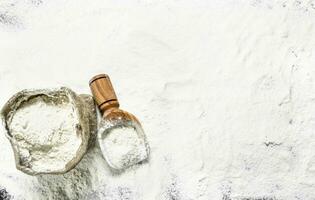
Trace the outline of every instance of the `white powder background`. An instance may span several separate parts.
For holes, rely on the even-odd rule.
[[[147,135],[151,150],[151,157],[148,163],[131,169],[121,174],[114,174],[108,168],[97,147],[92,148],[76,168],[64,176],[49,176],[31,177],[15,170],[13,154],[9,143],[4,134],[0,134],[0,186],[17,199],[112,199],[162,200],[215,199],[304,199],[315,199],[315,1],[267,0],[183,1],[163,0],[156,1],[78,0],[1,0],[0,5],[0,102],[2,106],[15,92],[25,88],[56,87],[62,85],[68,86],[78,93],[89,93],[88,80],[95,74],[104,72],[110,75],[123,108],[139,118]]]

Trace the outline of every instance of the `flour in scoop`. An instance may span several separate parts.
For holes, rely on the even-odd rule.
[[[100,145],[104,156],[110,166],[111,167],[117,170],[121,170],[138,163],[148,158],[148,146],[146,142],[145,138],[142,133],[141,133],[133,127],[116,127],[111,129],[106,133],[104,133],[104,138],[100,141]]]

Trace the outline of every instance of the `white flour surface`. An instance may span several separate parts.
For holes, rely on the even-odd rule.
[[[136,116],[140,120],[147,137],[151,150],[148,162],[131,167],[119,174],[111,171],[98,146],[91,148],[76,168],[65,175],[31,177],[16,170],[12,150],[4,132],[0,136],[0,188],[4,188],[8,194],[18,200],[73,200],[235,200],[315,200],[315,0],[307,0],[137,0],[0,0],[0,105],[4,104],[14,93],[26,88],[42,88],[66,86],[78,93],[90,94],[88,82],[94,75],[101,73],[109,74],[123,108]]]

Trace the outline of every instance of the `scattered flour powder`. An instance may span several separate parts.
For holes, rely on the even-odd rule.
[[[129,1],[124,5],[122,1],[108,0],[85,1],[81,0],[55,1],[33,0],[1,0],[2,18],[11,16],[23,25],[25,29],[12,30],[12,25],[1,25],[0,38],[0,86],[1,90],[0,103],[4,104],[12,93],[25,87],[44,86],[53,86],[59,83],[66,83],[77,91],[88,92],[88,77],[105,70],[117,80],[118,94],[130,111],[136,111],[146,130],[152,151],[149,163],[141,166],[135,170],[131,168],[118,176],[110,172],[98,148],[91,145],[91,150],[74,169],[63,175],[44,175],[40,177],[27,176],[15,169],[15,165],[10,144],[5,137],[4,130],[0,136],[0,183],[15,200],[43,200],[80,199],[87,192],[97,193],[87,200],[228,200],[252,199],[314,200],[315,194],[315,70],[315,10],[314,1],[285,0],[279,1],[262,0],[236,1],[227,0],[219,1]],[[280,145],[265,145],[273,142]],[[34,2],[42,3],[33,7]]]
[[[29,168],[37,172],[42,172],[59,171],[64,169],[66,164],[75,156],[77,150],[81,144],[81,140],[75,135],[76,129],[77,115],[69,101],[66,97],[60,101],[56,102],[44,95],[43,96],[39,96],[25,102],[21,105],[13,116],[9,126],[10,132],[18,144],[22,159],[22,165]]]
[[[148,157],[148,150],[145,139],[142,135],[138,133],[134,127],[120,127],[116,128],[111,128],[108,132],[104,133],[104,138],[100,141],[100,145],[104,156],[110,166],[115,169],[120,170],[128,167],[140,162],[144,160]]]

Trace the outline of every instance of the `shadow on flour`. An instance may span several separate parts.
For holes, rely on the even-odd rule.
[[[42,175],[36,176],[39,184],[37,190],[41,193],[43,197],[48,196],[53,200],[61,199],[65,200],[78,199],[82,199],[85,191],[90,191],[92,183],[91,180],[92,170],[88,168],[89,158],[83,158],[80,164],[75,168],[71,170],[65,174],[59,175]]]
[[[4,13],[0,13],[0,24],[7,27],[20,27],[22,24],[17,16],[11,15],[6,12],[2,12]]]
[[[107,199],[131,200],[139,199],[136,196],[136,195],[131,188],[122,186],[115,187],[104,185],[102,185],[102,186],[91,192],[85,197],[82,199],[87,200],[103,200]]]
[[[230,194],[223,194],[223,196],[222,200],[278,200],[274,197],[267,196],[257,197],[230,197]]]
[[[180,183],[178,178],[177,175],[173,174],[170,174],[170,176],[166,183],[165,184],[166,188],[165,186],[163,193],[162,191],[161,199],[166,200],[179,200],[186,199],[182,193],[181,186],[180,188]]]
[[[29,0],[27,1],[7,1],[0,5],[0,26],[4,27],[5,28],[22,28],[24,27],[23,20],[23,15],[28,13],[24,10],[20,8],[29,8],[26,10],[39,7],[42,3],[43,5],[43,0]]]
[[[231,183],[230,180],[227,184],[223,184],[222,187],[222,200],[279,200],[273,196],[268,195],[258,196],[235,196],[232,194],[232,190]]]
[[[8,193],[6,189],[0,186],[0,200],[9,200],[13,199],[13,196],[12,196]]]

